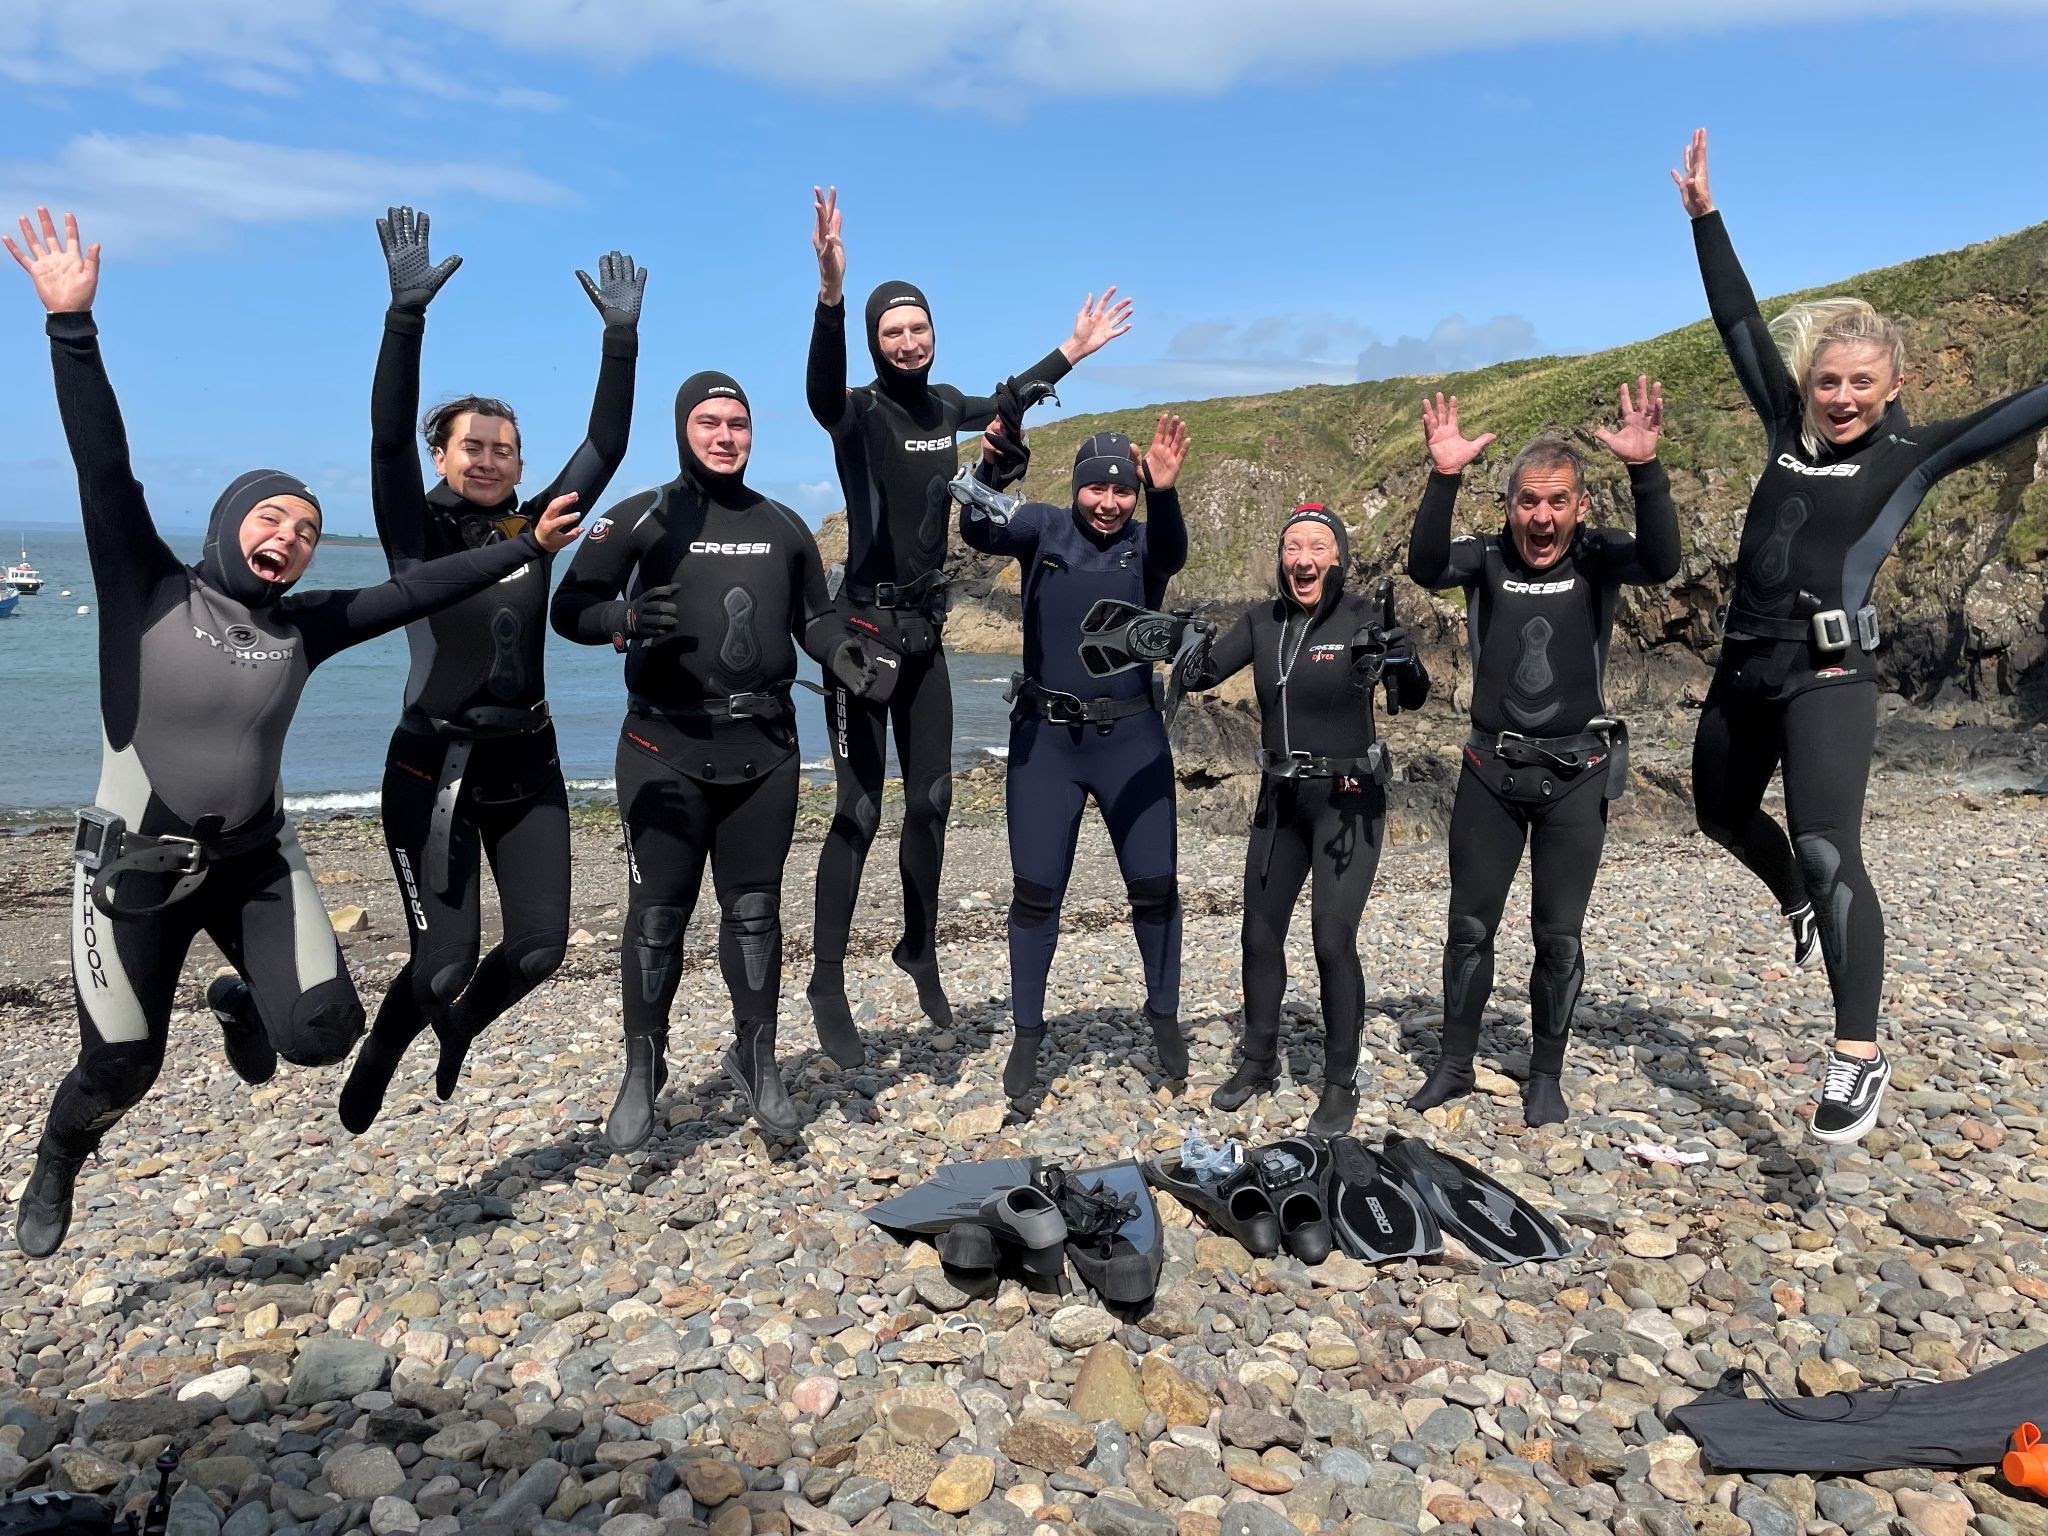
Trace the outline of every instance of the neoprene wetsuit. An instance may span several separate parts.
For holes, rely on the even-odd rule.
[[[1443,969],[1445,1001],[1441,1062],[1419,1101],[1448,1073],[1468,1091],[1482,1012],[1493,987],[1494,938],[1526,843],[1530,850],[1532,939],[1530,1090],[1549,1110],[1536,1124],[1564,1115],[1557,1085],[1583,974],[1582,928],[1604,843],[1608,803],[1623,787],[1614,765],[1623,738],[1594,726],[1606,716],[1603,679],[1618,588],[1667,581],[1678,571],[1681,549],[1667,474],[1653,461],[1627,467],[1638,532],[1582,527],[1559,562],[1537,572],[1522,562],[1509,533],[1452,539],[1452,512],[1462,477],[1431,473],[1411,538],[1407,573],[1426,589],[1464,588],[1473,681],[1471,722],[1449,835],[1451,898]]]
[[[563,636],[585,644],[617,643],[624,651],[629,704],[618,747],[616,777],[628,858],[629,900],[622,963],[629,1080],[614,1114],[613,1142],[635,1146],[651,1131],[654,1085],[664,1078],[669,1011],[680,980],[684,937],[709,859],[721,914],[718,947],[751,1098],[773,1066],[782,957],[781,888],[796,815],[800,755],[790,697],[800,646],[826,667],[846,640],[843,618],[829,600],[815,538],[792,510],[746,487],[742,475],[713,473],[693,455],[683,431],[689,410],[713,393],[745,402],[737,384],[722,374],[698,374],[676,397],[681,472],[674,481],[616,504],[592,527],[553,601],[553,624]],[[674,585],[675,628],[647,638],[631,635],[627,611],[633,593]]]
[[[1384,845],[1387,761],[1376,741],[1374,694],[1382,666],[1393,669],[1397,700],[1403,709],[1419,708],[1429,695],[1429,678],[1412,646],[1390,655],[1381,643],[1380,615],[1367,597],[1345,591],[1349,536],[1341,521],[1320,507],[1303,507],[1282,528],[1310,520],[1332,530],[1339,552],[1313,612],[1289,595],[1286,571],[1279,570],[1280,597],[1250,607],[1216,640],[1188,685],[1209,689],[1250,665],[1261,719],[1263,772],[1246,855],[1242,933],[1244,1017],[1240,1056],[1261,1085],[1276,1079],[1281,1007],[1287,979],[1284,945],[1298,895],[1312,873],[1311,932],[1325,1019],[1324,1083],[1348,1089],[1355,1082],[1361,1043],[1364,988],[1357,933]]]
[[[71,1177],[108,1129],[147,1093],[162,1065],[176,988],[192,938],[208,932],[248,985],[247,999],[277,1055],[302,1066],[340,1061],[361,1035],[364,1015],[283,806],[279,774],[284,737],[310,671],[339,651],[454,604],[534,561],[542,551],[531,535],[415,567],[377,587],[290,595],[254,574],[240,550],[243,518],[269,496],[311,496],[295,478],[264,470],[239,477],[214,506],[201,564],[185,568],[159,536],[132,467],[119,406],[105,372],[90,312],[52,314],[47,321],[59,409],[79,477],[81,506],[99,605],[99,676],[105,752],[95,809],[126,824],[122,853],[106,852],[97,877],[80,864],[73,893],[73,955],[82,1051],[53,1101],[18,1232],[28,1252],[53,1250],[68,1223]],[[186,851],[161,839],[190,839],[207,852],[197,885],[156,857]]]
[[[2035,387],[1953,420],[1913,424],[1895,400],[1876,428],[1853,442],[1809,454],[1801,443],[1802,395],[1773,342],[1717,211],[1693,221],[1694,238],[1711,311],[1742,387],[1767,429],[1767,465],[1752,494],[1740,541],[1726,638],[1695,736],[1693,786],[1699,826],[1764,881],[1788,915],[1810,903],[1835,1002],[1838,1039],[1875,1042],[1883,975],[1884,917],[1863,861],[1859,831],[1876,728],[1878,665],[1851,621],[1842,651],[1822,655],[1808,638],[1810,611],[1835,609],[1852,616],[1869,602],[1876,574],[1920,502],[1940,478],[2032,435],[2048,424],[2048,386]],[[1782,766],[1789,833],[1760,808],[1773,771]]]
[[[357,1134],[373,1122],[394,1069],[409,1043],[430,1025],[443,1040],[436,1085],[442,1099],[452,1095],[469,1041],[557,969],[565,953],[570,903],[570,854],[566,790],[546,701],[544,654],[551,557],[544,557],[476,596],[409,627],[411,661],[402,716],[389,745],[382,789],[383,832],[408,919],[411,956],[389,988],[342,1097],[342,1119]],[[379,536],[394,576],[441,555],[504,537],[503,524],[531,523],[559,495],[574,492],[586,512],[603,492],[628,448],[638,342],[635,325],[608,323],[586,438],[553,480],[536,496],[487,506],[468,500],[442,480],[427,488],[413,434],[417,414],[425,301],[390,306],[372,392],[372,500]],[[481,860],[489,857],[503,920],[502,940],[481,960]]]
[[[1016,557],[1022,573],[1024,669],[1017,680],[1006,771],[1006,819],[1014,882],[1008,926],[1014,1028],[1032,1056],[1043,1036],[1045,986],[1058,940],[1060,910],[1075,856],[1081,816],[1090,797],[1102,811],[1126,888],[1146,982],[1145,1010],[1157,1036],[1171,1034],[1162,1056],[1178,1042],[1181,906],[1178,892],[1174,773],[1164,720],[1153,702],[1150,667],[1090,678],[1078,654],[1083,619],[1099,599],[1112,598],[1154,610],[1162,603],[1168,580],[1184,566],[1189,544],[1176,490],[1146,489],[1144,519],[1131,518],[1108,537],[1089,526],[1077,508],[1026,502],[1001,526],[963,507],[959,520],[961,539],[983,553]],[[1105,432],[1081,444],[1076,465],[1121,460],[1123,471],[1136,479],[1129,439]]]
[[[904,896],[904,928],[894,959],[917,980],[921,1005],[940,1023],[951,1018],[937,970],[935,933],[945,827],[951,798],[952,697],[940,632],[944,610],[943,581],[951,503],[945,488],[958,466],[957,435],[980,430],[996,418],[996,401],[928,382],[929,367],[907,372],[881,351],[876,331],[883,312],[902,303],[930,307],[915,286],[898,282],[877,286],[866,305],[865,332],[877,375],[869,385],[848,389],[845,305],[817,304],[805,384],[812,415],[831,436],[847,514],[848,553],[839,597],[853,634],[878,639],[901,656],[900,674],[886,704],[869,703],[837,687],[827,691],[825,710],[837,782],[836,810],[819,858],[814,924],[815,966],[808,988],[821,1033],[851,1030],[842,970],[864,865],[879,826],[888,732],[892,726],[905,803],[899,858]],[[1072,365],[1055,349],[1021,376],[1056,383]]]

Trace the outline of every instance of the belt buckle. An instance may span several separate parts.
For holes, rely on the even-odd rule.
[[[893,609],[898,606],[899,585],[893,582],[880,582],[875,587],[875,606],[886,609]]]
[[[1810,619],[1813,649],[1824,655],[1840,655],[1848,650],[1851,638],[1849,617],[1843,609],[1837,608],[1814,613]]]
[[[1290,750],[1287,755],[1288,766],[1284,776],[1289,779],[1298,779],[1309,774],[1315,760],[1315,754],[1300,750]]]
[[[173,835],[163,835],[154,839],[158,845],[183,845],[185,851],[181,863],[168,873],[190,875],[198,873],[205,859],[204,846],[195,839]]]
[[[1493,750],[1496,757],[1505,757],[1509,742],[1522,743],[1528,740],[1524,733],[1508,730],[1497,732]]]
[[[769,703],[769,695],[757,692],[728,694],[726,701],[728,712],[733,718],[757,718],[769,712],[764,706]]]

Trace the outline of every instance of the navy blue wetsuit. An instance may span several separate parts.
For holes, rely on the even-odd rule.
[[[964,542],[985,553],[1016,556],[1022,571],[1025,685],[1012,712],[1006,792],[1008,835],[1014,878],[1008,928],[1015,1028],[1042,1031],[1046,978],[1057,947],[1059,909],[1075,857],[1081,814],[1091,796],[1103,813],[1131,904],[1133,925],[1145,971],[1148,1013],[1169,1020],[1178,1014],[1181,918],[1178,890],[1174,774],[1163,717],[1151,702],[1151,670],[1143,667],[1102,679],[1090,678],[1077,655],[1083,617],[1103,597],[1158,609],[1169,580],[1185,563],[1189,542],[1175,490],[1148,490],[1145,520],[1132,519],[1106,538],[1087,527],[1076,510],[1028,502],[1002,527],[963,510],[959,527]],[[1045,693],[1079,700],[1105,719],[1061,724],[1062,701]]]

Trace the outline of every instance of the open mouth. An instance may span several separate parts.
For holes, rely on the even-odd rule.
[[[1301,598],[1306,598],[1313,595],[1319,585],[1320,572],[1311,572],[1304,573],[1298,572],[1289,574],[1294,595]]]
[[[284,580],[290,564],[283,554],[271,548],[260,548],[248,557],[250,568],[267,581],[279,581]]]
[[[1831,430],[1840,433],[1858,425],[1862,418],[1860,412],[1831,412],[1828,417],[1828,424]]]
[[[1525,533],[1524,537],[1530,559],[1538,563],[1545,562],[1555,555],[1558,545],[1558,538],[1555,530],[1539,531],[1532,528]]]

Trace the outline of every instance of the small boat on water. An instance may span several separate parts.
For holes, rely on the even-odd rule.
[[[20,562],[6,569],[4,580],[5,584],[15,589],[17,595],[38,593],[44,584],[44,577],[31,565],[25,546],[21,552]]]
[[[0,584],[0,619],[11,615],[18,604],[21,596],[20,592],[11,585]]]

